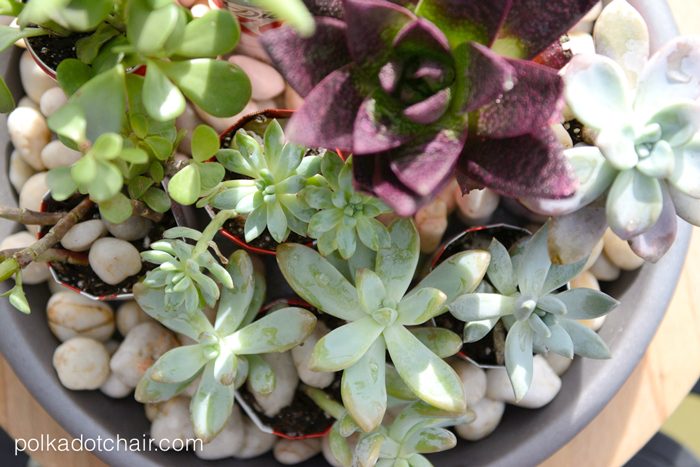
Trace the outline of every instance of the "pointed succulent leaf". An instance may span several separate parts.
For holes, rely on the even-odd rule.
[[[375,65],[383,62],[394,43],[394,38],[401,29],[406,26],[415,18],[411,12],[405,8],[390,2],[368,2],[360,0],[349,0],[344,2],[344,16],[347,26],[346,38],[350,54],[355,62]]]
[[[583,357],[597,359],[605,359],[610,358],[610,351],[600,335],[584,325],[572,320],[561,320],[560,324],[569,335],[573,341],[575,353]]]
[[[220,335],[228,335],[236,331],[239,327],[246,315],[253,297],[255,277],[253,273],[253,264],[248,254],[243,250],[238,250],[230,257],[227,272],[232,280],[233,287],[229,288],[225,288],[222,292],[216,316],[215,328]]]
[[[447,297],[446,304],[454,301],[458,296],[473,292],[482,280],[487,270],[490,260],[490,254],[485,251],[475,250],[456,254],[441,263],[422,280],[410,293],[415,293],[422,288],[431,287],[443,291]]]
[[[350,284],[346,278],[325,259],[312,249],[301,245],[291,244],[284,244],[277,247],[277,261],[284,276],[296,293],[313,306],[340,319],[349,320],[356,320],[364,317],[355,288]]]
[[[405,408],[401,411],[389,428],[389,433],[392,439],[403,439],[414,429],[419,426],[424,427],[432,426],[437,427],[446,427],[461,423],[465,423],[475,418],[471,412],[451,412],[431,406],[424,402],[420,401],[416,401]]]
[[[526,245],[516,271],[516,275],[521,292],[524,294],[539,296],[542,290],[548,274],[551,264],[548,248],[548,224],[546,224],[529,239]]]
[[[240,360],[236,354],[229,349],[222,348],[213,363],[214,368],[213,370],[214,376],[219,383],[223,385],[231,385],[235,382],[238,370],[238,367]]]
[[[253,391],[260,394],[270,394],[275,389],[276,379],[274,372],[268,363],[264,359],[257,355],[250,355],[246,357],[249,363],[248,383]]]
[[[171,399],[185,390],[191,384],[195,377],[185,381],[177,383],[162,383],[155,380],[151,377],[152,368],[148,368],[135,389],[135,399],[141,403],[155,403],[164,402]]]
[[[209,344],[195,344],[176,348],[169,351],[160,357],[153,366],[150,373],[150,377],[155,381],[162,383],[180,383],[195,377],[206,363],[210,361],[217,351],[216,347]]]
[[[370,467],[375,466],[378,462],[382,446],[386,440],[386,436],[378,430],[377,432],[373,432],[361,437],[356,446],[354,451],[352,465],[360,467]]]
[[[289,234],[287,218],[279,201],[275,201],[275,202],[267,204],[267,228],[273,238],[277,243],[281,243],[285,241]]]
[[[247,355],[286,351],[299,344],[312,332],[316,322],[316,317],[308,311],[301,308],[289,307],[271,313],[252,323],[225,339],[226,344],[238,355]]]
[[[605,208],[601,200],[572,213],[559,217],[555,217],[550,220],[548,244],[549,254],[556,272],[550,277],[549,272],[543,291],[549,289],[562,280],[569,271],[565,269],[556,269],[555,265],[569,265],[583,260],[588,257],[595,247],[599,243],[608,227]],[[563,275],[558,280],[554,280],[555,275]],[[577,242],[572,242],[571,238],[576,238]]]
[[[443,292],[437,289],[425,287],[416,292],[405,297],[398,303],[398,316],[397,323],[409,326],[423,324],[445,311],[444,306],[447,297]]]
[[[177,313],[178,309],[170,309],[167,305],[165,292],[161,289],[152,289],[141,283],[137,283],[134,287],[134,292],[135,298],[141,308],[150,316],[171,330],[185,335],[195,340],[203,333],[215,331],[206,317],[201,311],[197,310],[194,313],[188,314]]]
[[[567,304],[558,297],[560,296],[551,295],[547,295],[540,298],[537,303],[538,308],[547,312],[554,315],[561,316],[566,315],[568,311],[567,308]]]
[[[382,248],[377,254],[375,271],[382,280],[387,290],[387,296],[398,302],[406,292],[414,275],[419,256],[419,240],[416,228],[412,220],[402,219],[393,223],[388,229],[391,236],[391,246],[387,248]]]
[[[221,385],[214,376],[214,365],[211,363],[206,366],[199,385],[191,401],[190,408],[194,432],[197,437],[207,442],[215,438],[224,427],[232,413],[234,401],[234,387],[230,385]]]
[[[513,295],[517,290],[517,285],[510,255],[507,250],[498,240],[494,238],[489,247],[489,252],[491,255],[491,260],[487,271],[487,275],[490,281],[499,292],[504,295]]]
[[[619,174],[608,193],[606,208],[607,219],[611,229],[622,239],[627,240],[652,228],[661,215],[663,204],[663,195],[660,182],[656,179],[647,176],[634,169],[630,169]]]
[[[523,399],[529,390],[533,375],[533,342],[534,334],[527,321],[517,321],[510,329],[506,337],[505,350],[505,355],[506,367],[514,392],[515,396],[518,401]]]
[[[473,321],[467,323],[464,328],[463,337],[463,341],[466,343],[471,343],[476,342],[484,338],[494,327],[500,318],[496,317],[483,320]]]
[[[341,392],[344,405],[357,424],[367,433],[381,425],[387,406],[387,393],[385,380],[386,356],[386,350],[383,339],[376,339],[362,358],[343,372],[341,387]]]
[[[572,359],[574,356],[574,345],[572,339],[560,324],[549,325],[550,334],[549,337],[543,338],[540,336],[535,337],[535,344],[543,348],[544,351],[553,352],[567,358]]]
[[[659,219],[653,227],[637,237],[633,237],[629,242],[630,246],[635,253],[646,261],[654,263],[661,259],[673,245],[675,241],[678,227],[678,223],[676,217],[676,208],[669,192],[669,188],[662,186],[663,196],[663,209]]]
[[[355,232],[355,228],[348,225],[342,224],[337,229],[336,241],[339,253],[342,258],[347,260],[353,256],[357,245],[357,240]]]
[[[548,271],[546,279],[542,289],[542,293],[545,294],[555,291],[564,286],[582,272],[589,258],[587,257],[575,263],[564,265],[559,265],[553,264]]]
[[[339,424],[337,421],[333,426],[328,436],[329,443],[331,451],[336,459],[339,461],[342,466],[350,466],[352,463],[352,452],[345,437],[340,434],[338,426]]]
[[[394,367],[390,365],[386,365],[385,373],[387,392],[388,395],[395,399],[412,402],[417,400],[417,397],[403,381]]]
[[[593,289],[575,288],[557,295],[556,297],[566,305],[567,311],[566,317],[569,319],[580,319],[582,320],[593,319],[607,314],[619,305],[619,301],[616,300],[604,293]]]
[[[457,442],[456,436],[451,431],[444,428],[434,427],[427,427],[412,432],[402,444],[402,453],[407,454],[413,452],[422,454],[426,454],[440,452],[451,449],[456,446]]]
[[[331,331],[318,341],[311,356],[310,366],[314,371],[325,372],[336,372],[352,366],[362,358],[380,336],[384,328],[378,323],[370,315],[356,321],[351,322]]]
[[[389,353],[397,370],[406,384],[419,398],[436,407],[455,412],[465,411],[466,405],[461,381],[451,367],[426,347],[402,325],[393,325],[384,330],[384,336]]]
[[[448,307],[451,313],[460,320],[465,322],[478,321],[505,316],[513,314],[516,308],[517,298],[498,294],[478,293],[466,294],[459,297],[453,302]]]
[[[355,279],[359,299],[365,312],[369,314],[377,310],[382,307],[382,303],[386,296],[386,291],[384,285],[379,277],[372,271],[368,269],[361,269],[357,271]]]
[[[462,341],[460,336],[449,330],[435,327],[414,327],[409,329],[415,337],[419,339],[428,349],[439,357],[444,359],[452,356],[458,353],[462,347]]]

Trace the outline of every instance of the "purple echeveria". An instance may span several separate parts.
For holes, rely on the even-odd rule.
[[[286,27],[268,32],[263,38],[265,48],[292,86],[307,100],[291,120],[286,132],[297,142],[308,146],[335,148],[355,154],[355,183],[379,196],[401,215],[409,215],[446,184],[457,169],[465,187],[473,181],[510,196],[533,196],[556,199],[571,196],[577,187],[548,125],[558,117],[563,85],[556,71],[529,60],[549,46],[595,4],[595,0],[567,0],[545,3],[533,0],[398,0],[347,0],[337,1],[307,0],[313,12],[335,16],[318,16],[316,35],[305,40]]]

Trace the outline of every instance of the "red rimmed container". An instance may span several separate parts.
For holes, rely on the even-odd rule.
[[[230,11],[238,20],[242,34],[241,34],[238,46],[238,51],[269,62],[269,57],[260,43],[259,39],[261,35],[268,31],[282,26],[283,23],[259,7],[251,5],[249,1],[245,0],[214,0],[214,4],[218,7]]]
[[[288,119],[293,115],[294,111],[285,109],[269,109],[247,115],[243,117],[231,127],[220,135],[220,148],[229,148],[232,141],[237,131],[242,129],[262,135],[269,122],[274,119],[278,120],[283,127]],[[276,243],[265,229],[262,235],[249,243],[239,234],[235,232],[236,228],[241,231],[246,219],[242,214],[226,223],[220,231],[223,236],[238,246],[252,253],[270,256],[276,255]],[[311,247],[315,242],[311,239],[303,237],[291,232],[286,242],[303,244]],[[211,219],[216,215],[217,210],[209,206],[204,206]],[[274,244],[275,248],[268,248],[266,244]]]
[[[430,270],[434,269],[443,261],[452,256],[461,252],[475,249],[488,250],[491,241],[495,238],[509,250],[532,235],[527,229],[506,224],[494,224],[494,225],[474,227],[465,230],[444,243],[434,254],[429,263]],[[460,358],[485,369],[492,368],[503,368],[504,364],[500,362],[499,354],[505,343],[506,330],[500,322],[484,338],[477,342],[464,344],[461,350],[456,356]],[[450,330],[462,336],[465,323],[456,319],[450,313],[446,313],[433,319],[436,325]],[[488,282],[487,277],[483,280]]]
[[[296,390],[294,399],[291,405],[282,409],[275,417],[266,417],[260,410],[256,409],[254,397],[244,386],[236,391],[236,399],[240,406],[260,430],[266,433],[272,434],[280,438],[291,440],[300,440],[322,438],[329,433],[336,420],[327,414],[301,390],[302,384],[301,380]],[[314,307],[298,297],[276,299],[261,309],[260,315],[286,307],[299,307],[310,311],[320,319],[324,321],[331,330],[341,324],[340,320],[320,312]],[[296,405],[296,413],[302,413],[311,418],[314,428],[309,432],[304,433],[283,428],[282,424],[293,416],[290,409]],[[338,372],[330,386],[322,389],[340,400],[340,389],[342,372]]]

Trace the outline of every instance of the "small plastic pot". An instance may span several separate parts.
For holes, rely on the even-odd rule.
[[[519,242],[531,236],[530,232],[524,228],[503,224],[470,228],[457,235],[444,243],[433,256],[429,262],[431,270],[438,266],[441,262],[454,255],[461,252],[476,249],[487,250],[492,239],[495,238],[509,250]],[[504,347],[506,331],[500,322],[484,338],[477,342],[465,344],[456,356],[482,368],[501,368],[504,366],[498,362],[499,349]],[[446,313],[434,319],[437,325],[451,330],[461,335],[465,324],[448,313]]]
[[[49,270],[56,283],[90,299],[97,301],[120,301],[133,300],[132,288],[141,275],[153,267],[150,263],[144,263],[140,273],[127,279],[118,285],[112,286],[101,281],[88,265],[74,265],[59,263],[48,263]],[[143,239],[131,242],[139,251],[145,251],[152,242],[157,240],[164,231],[179,224],[179,220],[184,214],[175,209],[166,214],[161,222],[154,225],[150,233]],[[44,198],[40,207],[40,212],[56,212],[69,210],[78,204],[83,197],[75,196],[64,202],[58,202],[52,199],[49,192]],[[83,221],[101,218],[98,207],[94,206]],[[48,232],[50,227],[46,226],[39,230],[37,237],[41,240]],[[72,255],[88,257],[88,252],[80,253],[71,252]],[[62,249],[59,243],[55,248]],[[157,238],[151,240],[152,236]]]
[[[292,405],[284,409],[275,417],[271,418],[266,416],[255,408],[254,397],[249,393],[245,385],[236,392],[236,399],[240,406],[260,430],[288,440],[299,440],[321,438],[328,434],[335,420],[327,414],[319,407],[298,387]],[[287,299],[279,299],[269,303],[261,309],[260,314],[264,314],[285,307],[299,307],[310,311],[323,320],[332,328],[339,324],[332,321],[329,315],[323,314],[302,299],[296,297]],[[285,429],[280,422],[291,417],[289,412],[284,413],[289,407],[293,407],[296,403],[301,408],[305,418],[312,417],[317,427],[311,432],[302,433]],[[340,391],[341,373],[337,373],[334,382],[325,390],[331,392],[340,401]],[[276,425],[275,420],[280,424]]]
[[[222,148],[228,148],[238,130],[243,129],[262,135],[270,120],[275,119],[283,123],[291,117],[294,111],[281,109],[271,109],[254,113],[243,117],[235,124],[220,135],[220,144]],[[245,222],[246,216],[241,215],[225,223],[225,227],[219,231],[223,236],[238,246],[252,253],[275,256],[277,243],[272,240],[267,230],[261,236],[249,243],[245,241],[242,235],[234,231],[235,226],[238,226],[238,230],[242,230],[242,226]],[[311,247],[315,242],[311,239],[302,237],[292,232],[288,238],[287,242],[304,244]],[[217,211],[209,205],[204,208],[212,219]],[[270,244],[274,243],[274,249]]]

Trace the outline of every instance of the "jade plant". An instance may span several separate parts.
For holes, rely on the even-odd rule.
[[[261,358],[260,354],[286,351],[299,344],[312,332],[317,318],[309,311],[295,307],[283,308],[256,319],[265,293],[264,276],[255,273],[251,259],[245,251],[239,250],[231,256],[227,270],[233,282],[233,287],[222,291],[214,324],[210,323],[200,307],[193,312],[165,307],[166,294],[145,284],[138,284],[134,290],[137,301],[144,311],[167,327],[194,340],[195,344],[178,347],[164,354],[147,371],[136,388],[136,400],[145,403],[155,403],[167,400],[179,394],[196,379],[200,379],[190,405],[193,427],[197,437],[208,443],[223,429],[232,412],[235,390],[247,380],[257,392],[268,394],[274,390],[275,376],[269,365]]]
[[[408,387],[421,399],[439,408],[454,412],[465,412],[466,404],[461,381],[453,369],[409,330],[409,326],[418,326],[447,311],[447,303],[457,296],[474,290],[487,270],[489,254],[482,251],[467,252],[452,257],[407,293],[414,276],[419,256],[418,234],[412,221],[402,218],[389,227],[391,245],[379,249],[372,269],[357,270],[354,286],[329,262],[314,250],[300,244],[283,244],[277,250],[277,260],[285,278],[297,294],[318,309],[347,322],[319,340],[312,353],[311,368],[318,371],[343,371],[341,390],[344,405],[355,421],[365,431],[371,431],[381,424],[387,405],[385,366],[387,350],[395,369]]]
[[[619,304],[615,299],[597,290],[582,288],[561,291],[570,280],[577,276],[584,268],[587,258],[571,265],[552,265],[548,250],[548,226],[546,225],[523,245],[516,245],[511,253],[495,238],[490,245],[491,260],[486,274],[495,293],[470,293],[461,295],[449,305],[450,312],[461,321],[479,324],[478,328],[472,327],[464,334],[468,341],[478,341],[501,319],[508,329],[504,348],[506,368],[517,400],[521,400],[528,392],[533,376],[533,352],[552,352],[572,359],[574,354],[597,359],[610,358],[609,350],[599,335],[578,321],[592,319],[606,315]]]
[[[322,256],[328,256],[336,250],[343,259],[349,259],[355,254],[356,248],[360,242],[374,252],[389,245],[390,239],[386,228],[376,217],[391,211],[383,202],[376,198],[355,190],[352,179],[352,156],[344,163],[337,153],[329,151],[323,155],[321,163],[321,173],[326,183],[321,186],[308,186],[301,191],[299,196],[307,205],[318,211],[309,220],[308,237],[318,240],[317,246]]]
[[[309,146],[338,148],[354,155],[354,179],[363,188],[379,196],[400,215],[409,215],[444,187],[457,169],[464,190],[478,183],[510,196],[536,196],[555,200],[573,195],[576,187],[549,124],[558,119],[563,84],[556,71],[529,61],[551,44],[595,4],[594,0],[566,0],[544,9],[529,2],[424,0],[399,4],[386,0],[342,0],[342,13],[332,7],[326,14],[342,14],[342,18],[317,16],[315,35],[307,39],[284,27],[267,32],[262,40],[271,58],[290,83],[306,100],[289,124],[288,131],[293,141]]]
[[[285,242],[291,231],[305,238],[307,233],[308,223],[314,211],[296,194],[317,178],[320,169],[321,159],[320,155],[311,154],[304,148],[286,141],[284,131],[277,120],[272,120],[266,129],[261,142],[253,134],[241,129],[236,132],[231,148],[221,150],[216,154],[217,159],[229,172],[241,178],[224,181],[212,189],[200,203],[219,210],[233,210],[246,217],[244,230],[246,242],[250,242],[260,236],[267,230],[277,243]]]

